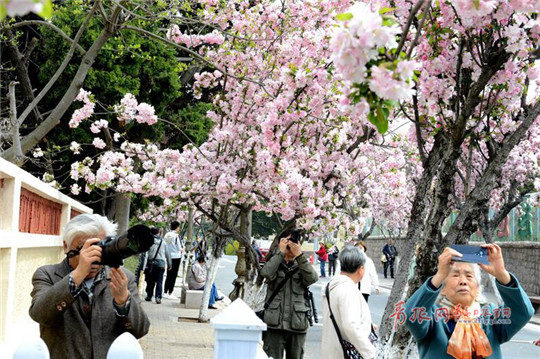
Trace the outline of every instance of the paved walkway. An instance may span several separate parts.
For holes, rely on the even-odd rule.
[[[148,334],[140,340],[145,359],[156,359],[197,358],[201,359],[212,358],[214,354],[214,333],[210,322],[204,323],[198,323],[199,310],[186,308],[184,304],[180,304],[180,300],[163,299],[159,306],[155,301],[149,302],[143,301],[142,305],[151,322],[150,330]],[[217,310],[208,309],[209,318],[213,317],[231,302],[226,298],[216,303]],[[173,294],[179,298],[181,293],[181,282],[179,277]]]

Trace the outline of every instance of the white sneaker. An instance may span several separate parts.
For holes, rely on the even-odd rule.
[[[164,293],[162,297],[166,299],[172,299],[169,294],[165,293]]]
[[[172,300],[176,300],[180,299],[173,294],[169,294],[171,295],[168,295],[168,298]]]

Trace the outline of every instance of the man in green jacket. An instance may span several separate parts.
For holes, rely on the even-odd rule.
[[[267,261],[260,274],[265,278],[268,284],[266,300],[269,305],[264,314],[264,320],[268,328],[264,335],[264,349],[267,355],[275,359],[282,359],[285,350],[288,359],[303,359],[305,338],[309,324],[307,315],[308,309],[304,295],[306,288],[318,280],[318,275],[301,251],[301,245],[297,231],[286,231],[280,236],[278,248]],[[272,300],[269,300],[277,289],[279,290]],[[282,286],[278,288],[285,278],[287,279]]]

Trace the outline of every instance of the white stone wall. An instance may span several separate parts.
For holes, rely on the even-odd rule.
[[[61,235],[49,235],[25,233],[19,232],[20,193],[22,187],[42,197],[62,205],[61,228],[69,221],[72,209],[81,213],[92,213],[91,208],[87,207],[56,190],[47,184],[11,163],[0,158],[0,353],[11,353],[16,346],[22,339],[34,335],[39,336],[37,324],[29,318],[28,311],[31,301],[31,278],[34,272],[39,266],[59,262],[63,256]]]

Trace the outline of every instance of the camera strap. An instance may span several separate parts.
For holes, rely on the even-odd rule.
[[[154,256],[154,258],[150,261],[153,262],[156,260],[158,254],[163,241],[162,239],[161,239],[158,247]]]
[[[264,309],[266,310],[282,288],[285,284],[299,269],[299,267],[297,267],[291,270],[292,271],[287,272],[285,277],[278,285],[268,300],[264,305]]]

